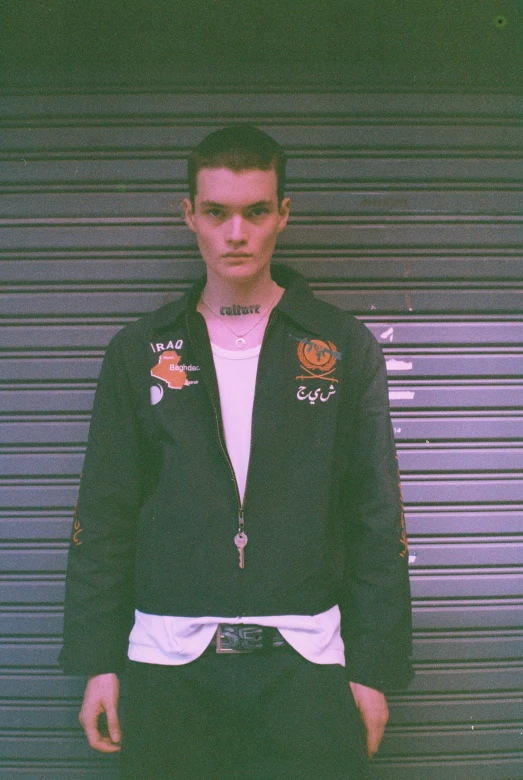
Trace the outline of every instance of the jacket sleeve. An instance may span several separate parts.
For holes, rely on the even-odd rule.
[[[84,466],[74,518],[67,566],[63,647],[58,662],[67,673],[91,675],[119,671],[125,663],[128,637],[133,617],[133,573],[136,523],[141,502],[145,477],[144,456],[145,449],[124,361],[123,347],[118,335],[109,346],[103,363],[95,398]]]
[[[342,482],[342,510],[346,520],[345,533],[346,565],[342,604],[342,633],[345,643],[347,672],[350,680],[383,691],[407,686],[413,674],[409,657],[411,653],[411,606],[408,573],[408,552],[398,467],[389,408],[385,360],[379,345],[371,334],[366,330],[363,358],[359,363],[358,389],[352,408],[347,467]]]

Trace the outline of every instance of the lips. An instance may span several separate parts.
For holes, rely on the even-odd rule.
[[[246,253],[233,253],[229,252],[224,255],[224,257],[237,258],[244,258],[251,257],[251,255]]]

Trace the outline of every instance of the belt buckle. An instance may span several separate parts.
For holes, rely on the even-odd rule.
[[[250,653],[255,650],[263,648],[263,631],[262,627],[246,626],[243,624],[234,625],[224,624],[219,624],[216,633],[216,652],[223,654],[239,654]],[[230,632],[229,636],[226,635],[225,628],[228,628]]]
[[[225,654],[238,654],[242,652],[242,651],[229,646],[224,646],[224,637],[222,633],[222,624],[219,624],[217,629],[216,636],[216,653]]]

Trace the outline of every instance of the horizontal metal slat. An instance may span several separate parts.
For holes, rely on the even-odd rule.
[[[521,101],[519,95],[492,93],[371,93],[344,91],[306,90],[287,91],[277,88],[254,92],[249,89],[236,89],[218,93],[197,91],[169,92],[118,92],[91,94],[4,94],[0,96],[0,112],[5,119],[17,120],[24,119],[49,121],[64,118],[73,123],[89,118],[95,121],[136,121],[136,119],[159,117],[166,121],[183,121],[189,117],[191,122],[202,121],[201,136],[205,135],[209,123],[223,123],[231,117],[265,123],[268,116],[287,117],[293,123],[305,120],[309,123],[318,116],[322,122],[327,117],[339,122],[339,116],[361,117],[394,118],[398,123],[412,117],[416,120],[427,118],[434,122],[450,117],[452,123],[458,118],[467,121],[519,120],[521,116]]]
[[[393,730],[386,733],[381,750],[383,758],[394,756],[419,756],[425,754],[440,754],[480,753],[517,750],[520,745],[520,730],[516,726],[494,729],[478,726],[473,729],[455,729],[447,732],[443,728],[418,731],[413,727],[409,730],[404,729],[397,737]],[[0,749],[5,759],[44,759],[53,760],[88,759],[92,755],[85,736],[69,734],[65,735],[50,733],[36,736],[22,731],[18,736],[0,736]]]
[[[492,568],[473,571],[467,569],[450,572],[446,569],[435,571],[417,570],[413,563],[410,581],[413,598],[418,599],[443,598],[479,598],[483,597],[498,598],[514,596],[523,596],[523,572],[520,568],[511,573],[502,570],[496,571]]]
[[[367,326],[384,347],[411,346],[425,345],[433,347],[447,345],[465,346],[472,345],[487,345],[520,346],[523,342],[523,321],[506,321],[452,322],[425,321],[421,322],[366,322]],[[66,321],[60,324],[49,323],[45,321],[34,324],[28,321],[2,327],[2,344],[4,349],[73,347],[105,348],[113,336],[123,327],[123,323],[99,324],[92,322],[88,324]]]
[[[411,480],[405,479],[402,483],[403,498],[407,505],[415,505],[429,504],[440,505],[445,504],[482,502],[489,503],[506,501],[519,502],[523,503],[523,478],[505,479],[476,479],[451,480],[435,479],[431,481]]]
[[[413,623],[415,630],[486,629],[502,629],[519,628],[523,621],[523,604],[521,600],[511,603],[506,600],[500,600],[493,605],[485,603],[467,606],[463,601],[456,600],[455,603],[438,602],[435,606],[421,606],[415,603],[413,613]],[[60,637],[63,627],[62,612],[54,607],[40,607],[38,611],[32,611],[28,608],[19,607],[11,612],[5,606],[1,612],[1,620],[5,637],[32,636]]]
[[[515,447],[507,447],[503,448],[493,447],[470,448],[462,447],[436,449],[428,445],[424,447],[411,447],[398,450],[400,473],[444,472],[442,473],[479,471],[498,472],[523,470],[523,448]],[[3,459],[0,454],[0,465]]]
[[[12,539],[35,540],[45,539],[49,541],[54,540],[65,540],[69,538],[71,528],[73,520],[72,510],[64,512],[53,512],[37,511],[20,514],[14,511],[7,510],[0,513],[0,538],[6,540]]]
[[[473,755],[462,757],[455,756],[449,759],[440,755],[427,757],[386,759],[374,759],[373,772],[373,780],[417,780],[421,777],[425,780],[461,780],[465,778],[473,780],[520,780],[522,755],[504,754],[498,752],[494,754],[477,756]]]
[[[318,291],[318,297],[354,314],[376,313],[406,314],[445,313],[449,312],[475,314],[492,312],[498,315],[504,312],[517,314],[521,312],[522,292],[497,289],[493,286],[491,290],[449,289],[432,290],[408,289],[402,292],[354,290],[344,291]]]
[[[521,246],[523,225],[518,217],[476,220],[431,220],[419,218],[412,221],[398,218],[394,221],[377,218],[373,221],[358,219],[333,219],[330,223],[320,222],[318,218],[297,224],[297,217],[278,238],[280,247],[410,247],[468,247],[476,245],[486,248],[509,247],[517,248]],[[173,246],[194,248],[195,240],[188,228],[171,218],[122,218],[117,221],[98,219],[87,225],[79,219],[62,225],[49,220],[43,224],[18,226],[3,224],[0,236],[0,250],[54,249],[107,249],[129,247],[135,249],[168,248]]]
[[[521,748],[521,726],[514,724],[491,727],[477,724],[466,728],[433,726],[415,727],[397,729],[393,728],[385,732],[381,749],[381,755],[385,761],[388,757],[405,756],[440,755],[449,756],[453,755],[504,752],[516,751]]]
[[[473,506],[465,508],[455,507],[441,510],[427,509],[420,511],[406,511],[407,528],[410,535],[415,536],[434,536],[492,534],[521,534],[523,525],[523,511],[521,507],[502,506],[495,508]]]
[[[406,284],[404,289],[387,289],[317,290],[317,297],[354,314],[406,314],[478,312],[478,314],[492,312],[499,316],[502,312],[520,314],[522,305],[523,294],[516,290],[492,287],[488,289],[415,289]],[[163,289],[154,289],[154,284],[148,289],[140,289],[130,286],[126,289],[109,290],[101,288],[90,291],[64,288],[60,290],[33,291],[5,292],[0,296],[0,304],[5,316],[46,316],[53,317],[70,316],[123,315],[134,318],[160,307],[165,303],[180,297],[181,293],[170,293]]]
[[[413,694],[420,693],[428,693],[432,694],[446,692],[451,693],[463,692],[494,691],[498,694],[504,690],[520,692],[523,681],[523,667],[516,662],[488,663],[484,662],[470,665],[464,663],[444,664],[433,666],[418,663],[415,667],[416,674],[409,686],[409,692]]]
[[[448,441],[478,440],[515,441],[518,445],[523,437],[523,416],[512,413],[501,415],[486,414],[475,417],[465,415],[453,414],[407,416],[396,411],[392,416],[395,437],[399,442],[416,441],[421,440],[424,444]],[[0,422],[0,443],[9,444],[72,444],[81,445],[85,443],[89,425],[89,417],[80,415],[59,417],[31,416],[7,417]]]
[[[112,337],[122,328],[122,324],[106,325],[97,325],[93,323],[88,325],[68,322],[60,325],[45,325],[41,324],[35,325],[26,323],[14,326],[2,326],[2,348],[6,349],[64,348],[90,348],[105,349]]]
[[[68,412],[82,413],[91,411],[94,398],[94,379],[91,388],[87,389],[74,388],[63,384],[59,386],[41,386],[37,389],[18,388],[14,389],[3,389],[0,385],[0,407],[5,413],[50,412],[57,412],[61,413]]]
[[[390,713],[389,729],[404,725],[439,724],[450,723],[475,725],[491,721],[516,721],[520,716],[523,703],[523,698],[516,696],[497,696],[493,694],[484,694],[480,697],[474,697],[469,695],[437,697],[424,696],[410,697],[404,702],[402,697],[388,697]],[[34,703],[18,704],[7,704],[0,707],[0,728],[24,729],[77,728],[78,720],[79,703],[70,704],[42,703],[36,699]],[[471,724],[471,712],[473,719]]]
[[[447,250],[428,248],[421,254],[417,249],[404,248],[388,252],[384,247],[360,249],[349,247],[343,250],[314,251],[310,246],[303,249],[277,247],[274,257],[274,262],[281,262],[304,274],[310,281],[314,290],[319,280],[373,280],[382,283],[387,280],[424,280],[448,282],[449,279],[502,281],[513,280],[520,283],[522,261],[518,251],[506,249],[501,253],[476,247],[452,253]],[[101,251],[74,249],[66,251],[44,250],[3,252],[0,261],[0,279],[6,282],[60,283],[71,282],[122,282],[141,281],[162,282],[168,288],[178,283],[193,281],[204,273],[205,266],[196,247],[179,249],[172,246],[167,249],[137,250],[133,247]]]
[[[435,667],[429,667],[422,664],[416,664],[416,675],[409,687],[409,694],[470,693],[477,697],[477,691],[494,692],[499,697],[503,691],[519,692],[523,685],[523,671],[522,666],[511,662],[500,664],[479,663],[474,665],[460,664],[442,664]],[[51,701],[66,699],[81,701],[86,679],[85,677],[70,677],[54,671],[41,670],[37,672],[0,670],[0,699],[20,701],[41,698]]]
[[[398,455],[401,474],[420,474],[424,472],[449,474],[455,472],[508,472],[523,471],[523,448],[510,447],[500,448],[493,447],[471,448],[460,447],[453,449],[446,447],[437,449],[428,444],[424,448],[412,447],[398,450]],[[84,458],[84,451],[60,451],[53,449],[38,451],[30,451],[14,452],[9,450],[0,454],[0,473],[5,477],[41,476],[48,475],[60,476],[77,475],[81,474]]]
[[[89,420],[68,420],[64,418],[61,422],[50,420],[42,421],[36,420],[17,421],[0,422],[0,443],[36,443],[48,441],[54,441],[58,443],[83,444],[86,442],[89,424]]]
[[[383,346],[409,346],[426,345],[431,346],[454,345],[458,346],[469,345],[495,344],[520,346],[523,341],[523,321],[512,321],[506,320],[502,322],[490,321],[465,322],[439,321],[426,320],[419,322],[408,321],[404,322],[366,322],[365,324]]]
[[[36,475],[80,475],[84,459],[84,452],[76,452],[62,453],[53,451],[46,453],[0,453],[0,472],[4,477],[9,476]]]
[[[61,380],[67,382],[71,382],[75,380],[86,381],[92,381],[97,380],[102,365],[102,356],[91,356],[85,357],[66,355],[52,357],[32,358],[16,357],[4,357],[0,362],[0,380],[7,381],[32,381]]]
[[[493,541],[491,536],[482,538],[474,537],[464,537],[460,540],[439,540],[431,542],[419,542],[411,539],[409,549],[410,556],[416,555],[415,561],[411,562],[413,567],[453,567],[466,566],[470,567],[495,566],[521,566],[523,562],[523,540],[519,537],[515,537],[513,542],[511,536],[502,541]]]
[[[16,669],[25,668],[53,667],[58,665],[58,656],[61,645],[49,642],[45,643],[16,642],[2,641],[0,644],[0,667],[7,668],[11,667]],[[2,727],[1,722],[1,706],[0,709],[0,728]]]
[[[523,177],[523,159],[518,155],[497,155],[494,149],[487,158],[481,155],[453,156],[444,153],[433,153],[430,157],[408,152],[390,152],[388,157],[378,150],[371,156],[355,153],[332,152],[332,156],[317,152],[313,157],[297,156],[290,157],[287,169],[288,180],[293,183],[316,182],[369,182],[422,183],[428,186],[437,182],[463,184],[492,182],[496,186],[503,182],[521,181]],[[75,183],[79,185],[91,183],[160,183],[169,184],[186,182],[186,154],[163,153],[153,157],[145,156],[132,158],[123,154],[104,157],[94,155],[89,158],[72,155],[63,159],[49,158],[0,160],[0,184],[36,183]]]
[[[451,377],[477,378],[482,377],[513,377],[518,379],[523,376],[523,353],[515,352],[502,354],[482,353],[473,354],[465,353],[458,354],[436,353],[425,355],[415,353],[387,354],[386,359],[388,374],[390,379],[402,378]],[[4,381],[19,381],[30,380],[37,381],[56,380],[71,381],[77,379],[88,381],[97,379],[101,364],[102,354],[64,352],[60,354],[40,354],[36,352],[26,355],[22,353],[4,355],[0,363],[0,379]],[[390,392],[409,392],[408,388],[397,389],[391,386]],[[68,304],[73,307],[76,296],[70,296],[74,299]]]
[[[76,780],[118,780],[119,774],[116,764],[109,766],[105,763],[100,765],[97,759],[90,758],[90,761],[85,761],[82,766],[78,761],[62,761],[58,764],[54,762],[42,761],[25,762],[20,766],[19,761],[7,763],[0,760],[0,769],[3,780],[71,780],[72,776]]]
[[[497,380],[476,384],[468,380],[466,384],[459,385],[435,379],[429,384],[413,383],[407,379],[399,381],[394,378],[391,371],[389,378],[389,401],[392,409],[428,410],[433,409],[457,410],[484,409],[519,409],[523,407],[523,382],[514,381],[510,384],[503,384]],[[84,389],[68,386],[66,382],[52,385],[41,383],[39,387],[30,389],[19,384],[16,388],[0,387],[0,407],[5,413],[90,412],[92,408],[95,379],[91,379],[91,388]]]
[[[401,695],[395,695],[388,697],[390,712],[390,726],[448,723],[466,723],[470,726],[481,723],[498,721],[502,722],[515,721],[520,718],[523,705],[523,697],[517,694],[507,695],[499,695],[495,693],[442,695],[421,695],[414,697],[408,693]]]
[[[0,699],[11,700],[18,702],[36,699],[44,699],[52,702],[67,699],[81,702],[87,680],[87,676],[67,676],[57,670],[49,669],[15,671],[0,669]]]
[[[483,629],[520,628],[523,622],[523,603],[509,604],[500,600],[499,604],[490,606],[484,603],[465,606],[461,603],[446,605],[441,602],[434,606],[415,606],[413,612],[413,623],[415,630]]]
[[[445,661],[469,661],[509,659],[520,660],[523,636],[522,632],[495,632],[491,630],[482,635],[457,631],[455,636],[433,633],[427,636],[416,636],[413,646],[413,660],[422,662]]]
[[[0,735],[0,751],[5,761],[18,759],[23,760],[87,760],[92,759],[92,751],[84,735],[62,734],[56,734],[48,733],[41,736],[30,735],[22,732],[17,736],[10,736]],[[113,757],[109,756],[109,761],[115,761]]]
[[[399,382],[393,380],[393,373],[389,372],[389,400],[392,409],[444,409],[449,410],[456,409],[469,410],[474,408],[485,409],[491,408],[501,409],[506,408],[518,409],[523,407],[523,384],[516,381],[510,384],[503,384],[498,380],[484,381],[473,385],[474,379],[464,380],[464,384],[457,384],[457,380],[453,383],[442,380],[433,380],[429,383],[424,384],[408,381],[406,377],[404,381]]]
[[[67,545],[63,543],[59,545],[50,543],[34,548],[28,546],[21,548],[3,548],[0,563],[0,571],[8,572],[50,572],[65,573],[67,558]]]
[[[473,149],[519,151],[523,145],[523,128],[506,123],[458,124],[447,121],[443,124],[383,122],[375,124],[368,120],[356,122],[350,118],[327,124],[311,121],[304,123],[279,123],[273,120],[256,124],[284,146],[289,155],[300,149],[375,149],[380,150],[434,150],[463,149],[466,153]],[[95,125],[70,122],[34,128],[25,123],[15,127],[5,126],[2,132],[2,152],[52,153],[58,151],[98,152],[172,151],[190,152],[202,137],[202,132],[209,133],[221,126],[174,123],[149,124],[144,116],[127,126]]]
[[[422,416],[418,418],[401,416],[397,411],[393,416],[394,433],[397,441],[420,441],[429,442],[475,440],[510,441],[521,441],[523,432],[523,418],[512,414],[497,417],[493,415],[485,416],[479,416],[475,418],[456,415],[442,417]]]
[[[522,634],[514,632],[512,637],[507,631],[505,636],[499,631],[496,635],[483,637],[466,636],[446,637],[433,636],[426,638],[416,636],[413,647],[413,660],[418,661],[430,662],[443,661],[465,661],[515,659],[521,659],[521,648]],[[28,668],[49,667],[56,666],[60,647],[57,643],[20,641],[14,642],[6,640],[0,643],[0,667],[9,668]]]
[[[1,603],[8,604],[36,604],[59,605],[63,603],[65,592],[65,580],[63,575],[47,575],[47,579],[38,578],[37,573],[29,574],[27,579],[16,579],[11,575],[0,578],[1,592]]]
[[[285,191],[291,199],[291,216],[310,215],[322,216],[376,214],[469,215],[507,216],[521,214],[523,210],[523,193],[498,185],[496,189],[481,187],[434,189],[418,186],[400,188],[397,184],[378,187],[361,185],[357,188],[315,189],[304,189],[292,184]],[[97,188],[95,184],[82,192],[66,192],[63,187],[56,191],[51,187],[46,191],[36,191],[29,185],[15,186],[18,192],[12,193],[9,187],[0,193],[0,213],[4,218],[29,219],[49,217],[75,218],[98,217],[171,217],[180,215],[180,205],[186,194],[184,186],[179,184],[171,186],[164,184],[149,190],[145,188],[140,190],[114,187],[112,192],[107,192],[107,185]]]
[[[452,480],[433,480],[429,482],[403,481],[403,495],[406,506],[439,505],[460,503],[465,505],[482,501],[487,505],[504,501],[523,502],[523,481],[519,479],[508,479],[502,480],[488,479]],[[78,489],[77,480],[73,478],[71,483],[65,478],[57,482],[50,482],[51,478],[16,482],[4,480],[2,490],[4,508],[15,507],[23,508],[40,507],[47,508],[72,507],[76,500]],[[72,442],[78,443],[73,430],[70,434]]]
[[[445,570],[434,573],[428,573],[424,570],[417,571],[414,567],[411,571],[411,587],[413,598],[418,600],[423,599],[498,598],[523,596],[522,575],[521,571],[514,573],[489,573],[485,571],[473,573],[463,570],[451,573]],[[7,575],[7,578],[0,578],[2,596],[1,601],[6,604],[12,603],[27,604],[62,604],[64,595],[64,586],[63,575],[47,575],[46,579],[38,578],[38,574],[31,573],[25,578],[14,579],[13,575]]]
[[[409,536],[420,537],[475,536],[493,534],[500,537],[506,534],[523,534],[523,508],[511,508],[505,505],[497,511],[488,507],[449,508],[432,510],[428,509],[415,511],[407,509],[406,519]],[[22,512],[7,509],[0,514],[0,538],[7,540],[24,539],[28,541],[46,539],[67,540],[70,536],[73,502],[68,510],[63,512],[46,512],[38,508],[33,511],[26,510]],[[452,538],[446,540],[451,542]]]
[[[416,557],[411,565],[416,568],[439,567],[521,566],[523,562],[523,542],[518,539],[513,542],[510,537],[505,540],[493,542],[488,536],[479,541],[466,538],[454,543],[440,541],[429,544],[410,540],[409,554]],[[61,572],[65,571],[67,548],[65,543],[49,542],[30,546],[21,542],[19,547],[15,544],[4,546],[0,563],[0,571],[8,571]],[[68,532],[69,537],[72,524],[70,522]]]

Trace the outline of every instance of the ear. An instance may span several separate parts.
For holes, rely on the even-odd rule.
[[[188,227],[194,232],[197,232],[194,224],[194,212],[192,204],[190,198],[185,198],[183,201],[184,219]]]
[[[286,196],[282,201],[279,208],[279,216],[278,233],[284,229],[287,224],[289,218],[290,210],[290,198]]]

